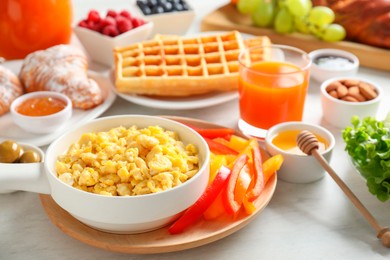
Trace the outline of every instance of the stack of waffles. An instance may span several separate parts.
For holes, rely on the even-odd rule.
[[[239,67],[238,56],[245,48],[255,45],[270,45],[269,37],[261,36],[244,40],[239,32],[233,31],[221,34],[205,35],[197,37],[190,37],[158,35],[152,40],[114,49],[115,65],[115,83],[117,92],[121,93],[164,96],[188,96],[219,91],[228,91],[238,89],[238,73]]]

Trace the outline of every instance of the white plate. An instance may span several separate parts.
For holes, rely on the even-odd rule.
[[[101,75],[91,71],[88,72],[90,78],[94,79],[102,90],[104,96],[106,97],[104,102],[95,108],[89,110],[73,109],[72,117],[67,123],[65,127],[58,131],[48,134],[34,134],[26,132],[15,124],[12,119],[10,113],[0,116],[0,141],[12,139],[13,141],[26,143],[38,146],[43,146],[48,144],[68,130],[99,116],[109,108],[115,100],[116,96],[112,90],[113,86],[109,79]],[[18,60],[16,61],[11,61],[1,64],[16,73],[19,73],[21,67],[22,61]]]
[[[219,104],[227,102],[235,99],[238,97],[238,93],[234,91],[217,93],[213,93],[188,97],[181,97],[183,98],[175,97],[155,97],[139,95],[134,95],[119,93],[115,91],[117,95],[126,100],[134,103],[140,105],[155,108],[174,110],[177,109],[193,109],[202,108]]]
[[[130,102],[140,105],[155,108],[174,110],[179,109],[194,109],[207,107],[216,105],[230,101],[238,98],[238,91],[221,92],[217,92],[199,95],[188,97],[169,97],[147,96],[143,95],[131,94],[118,93],[114,88],[115,93],[122,98]],[[188,35],[188,37],[195,36],[210,35],[220,33],[227,33],[222,31],[212,31],[208,32],[202,32],[198,34]],[[244,39],[245,38],[255,37],[249,34],[241,33]],[[114,78],[112,75],[112,79],[114,83]]]

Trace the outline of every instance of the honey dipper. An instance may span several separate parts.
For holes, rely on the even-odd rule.
[[[304,130],[297,137],[297,145],[304,153],[308,155],[312,155],[318,160],[321,165],[329,174],[355,206],[363,215],[373,228],[376,230],[378,239],[381,239],[383,245],[390,248],[390,228],[380,226],[376,220],[360,201],[349,188],[336,173],[330,166],[324,158],[318,151],[319,145],[317,138],[315,135],[308,131]]]

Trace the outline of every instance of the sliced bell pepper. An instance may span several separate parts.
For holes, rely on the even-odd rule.
[[[237,151],[238,152],[242,151],[247,145],[248,147],[249,141],[247,139],[240,137],[236,135],[232,135],[229,141],[229,142],[228,146],[233,149]]]
[[[248,201],[248,199],[246,195],[243,200],[243,204],[245,211],[247,215],[251,215],[256,209],[256,205],[255,207],[254,202],[252,202]]]
[[[241,154],[243,155],[239,156],[234,164],[226,187],[224,191],[223,200],[225,209],[228,214],[235,214],[240,209],[241,205],[241,204],[236,201],[235,198],[235,189],[238,178],[241,171],[244,166],[247,162],[249,157],[245,154]]]
[[[225,155],[212,155],[211,157],[210,164],[210,168],[209,185],[213,181],[219,170],[222,166],[223,165],[227,166],[227,160]]]
[[[250,168],[251,168],[249,161],[247,161],[247,162],[243,167],[240,172],[238,177],[234,191],[234,199],[240,207],[242,206],[247,194],[248,189],[250,186],[252,182],[252,176]],[[239,215],[240,211],[241,210],[237,210],[234,214],[234,220]]]
[[[213,202],[207,209],[203,214],[203,217],[207,220],[212,220],[217,218],[222,215],[226,213],[223,203],[222,198],[223,195],[223,191],[221,191]]]
[[[216,138],[211,139],[216,142],[226,146],[230,148],[229,146],[230,144],[229,140],[223,139],[225,138],[218,137]]]
[[[248,191],[247,198],[250,203],[260,196],[261,193],[264,188],[264,179],[261,154],[260,147],[254,147],[252,150],[252,156],[253,164],[252,162],[253,174],[253,187]]]
[[[235,130],[234,129],[226,128],[214,128],[210,129],[194,129],[203,137],[205,137],[213,139],[218,137],[223,138],[227,140],[230,140],[230,137],[234,134]]]
[[[168,229],[170,234],[177,234],[182,232],[189,226],[195,223],[199,219],[200,219],[203,214],[216,198],[220,192],[225,186],[231,173],[230,169],[224,166],[223,165],[212,183],[207,187],[205,191],[197,201],[185,211],[183,215],[172,224]]]
[[[234,199],[237,203],[241,205],[243,200],[247,193],[248,188],[251,182],[252,178],[250,171],[250,169],[247,162],[242,168],[237,179],[234,191]]]
[[[217,154],[231,154],[236,155],[239,153],[234,150],[220,143],[216,142],[209,138],[205,137],[204,138],[208,145],[210,150],[214,153]]]
[[[279,170],[282,164],[284,159],[282,155],[280,154],[273,156],[265,161],[263,164],[264,183],[265,184],[267,183],[269,179],[275,172]]]

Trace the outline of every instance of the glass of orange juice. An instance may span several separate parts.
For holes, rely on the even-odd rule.
[[[269,46],[254,46],[243,51],[239,56],[239,102],[240,116],[238,124],[239,129],[245,134],[261,138],[264,138],[268,129],[276,124],[289,121],[302,121],[305,99],[309,83],[309,79],[310,75],[309,70],[311,61],[306,52],[293,47],[282,45],[271,45]]]
[[[73,16],[72,0],[41,0],[37,1],[21,0],[0,0],[0,57],[7,60],[22,59],[31,52],[44,49],[59,44],[66,44],[70,42],[72,33],[72,29],[71,25]]]

